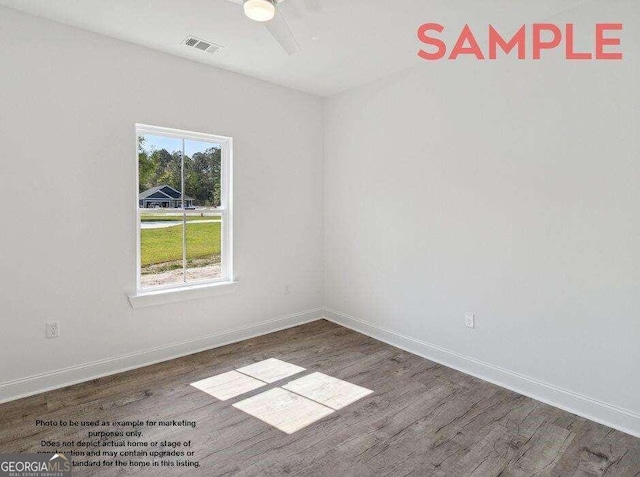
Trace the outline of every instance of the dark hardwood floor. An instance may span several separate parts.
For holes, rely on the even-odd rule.
[[[205,352],[0,405],[0,453],[42,451],[41,441],[86,440],[87,428],[45,428],[36,426],[35,420],[147,420],[196,420],[197,427],[144,428],[142,440],[190,440],[200,468],[75,468],[74,475],[231,475],[408,476],[518,476],[541,475],[566,476],[640,476],[640,440],[408,353],[326,321],[319,321]],[[284,383],[279,382],[222,403],[188,383],[272,357],[302,366],[310,373],[316,370],[374,390],[372,394],[290,436],[232,407],[233,403]]]

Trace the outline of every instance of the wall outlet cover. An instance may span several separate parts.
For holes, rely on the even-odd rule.
[[[466,313],[465,316],[465,325],[469,328],[475,328],[475,314],[473,313]]]
[[[60,325],[59,321],[55,321],[51,322],[47,322],[46,325],[46,338],[48,339],[55,338],[59,337],[60,333]]]

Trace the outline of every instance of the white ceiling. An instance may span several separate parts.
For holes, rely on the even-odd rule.
[[[0,0],[1,5],[116,38],[322,96],[329,96],[414,66],[418,63],[416,32],[418,26],[426,21],[444,24],[451,36],[457,35],[465,22],[476,28],[479,36],[484,35],[490,22],[505,32],[514,31],[521,24],[539,21],[594,0],[315,0],[320,6],[319,10],[305,10],[303,0],[287,0],[280,6],[302,48],[299,53],[289,57],[262,26],[244,17],[241,6],[222,0]],[[188,34],[223,45],[225,49],[220,53],[211,54],[190,48],[181,43]]]

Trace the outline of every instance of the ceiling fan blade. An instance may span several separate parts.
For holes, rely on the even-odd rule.
[[[321,11],[320,0],[299,0],[305,10],[311,12],[316,13]]]
[[[293,55],[301,49],[285,18],[277,7],[276,9],[275,17],[270,21],[264,23],[265,28],[269,31],[274,38],[289,55]]]

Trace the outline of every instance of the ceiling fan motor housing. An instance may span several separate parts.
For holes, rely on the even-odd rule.
[[[245,0],[243,6],[245,15],[252,20],[260,22],[264,22],[272,20],[275,15],[275,4],[274,0]]]

